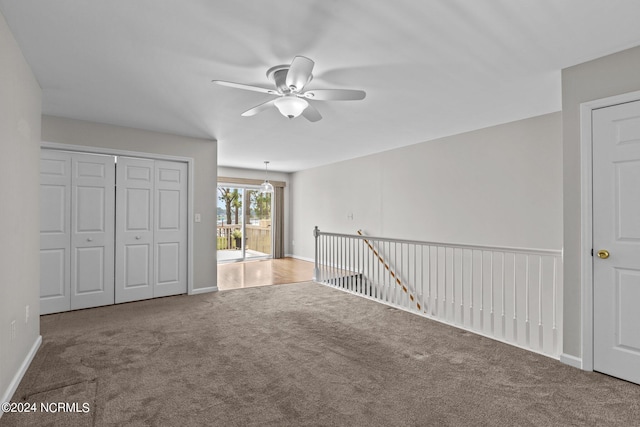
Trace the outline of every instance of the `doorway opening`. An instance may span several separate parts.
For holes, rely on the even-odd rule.
[[[237,262],[251,260],[271,258],[273,253],[273,237],[272,226],[273,198],[271,193],[261,193],[257,186],[246,186],[228,185],[218,184],[217,191],[217,256],[218,262]]]

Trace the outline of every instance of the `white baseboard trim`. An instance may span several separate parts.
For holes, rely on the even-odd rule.
[[[311,262],[315,262],[315,259],[311,258],[303,257],[297,255],[291,254],[287,254],[284,256],[288,257],[304,261]]]
[[[29,352],[28,352],[19,369],[14,376],[8,388],[0,398],[0,402],[10,402],[17,388],[24,376],[26,372],[33,360],[42,342],[42,336],[38,335],[36,339]],[[1,411],[0,410],[0,418],[4,412]]]
[[[216,292],[218,291],[218,287],[217,286],[214,286],[210,287],[193,289],[192,290],[189,294],[190,295],[204,294],[205,293]]]
[[[581,369],[582,369],[582,359],[578,357],[564,353],[560,355],[560,361],[563,363],[576,368]]]

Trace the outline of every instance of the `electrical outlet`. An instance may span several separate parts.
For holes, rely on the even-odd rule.
[[[25,323],[29,323],[28,322],[30,314],[30,306],[28,305],[26,305],[25,310]]]
[[[16,322],[17,321],[13,320],[10,325],[10,340],[11,342],[15,341],[16,335]]]

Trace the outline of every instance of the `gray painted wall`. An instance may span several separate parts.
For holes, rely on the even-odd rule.
[[[305,258],[312,258],[314,249],[312,231],[316,224],[323,231],[353,233],[360,228],[370,235],[429,241],[551,249],[562,249],[562,198],[561,113],[550,114],[427,142],[292,174],[291,185],[291,219],[293,254]]]
[[[48,116],[42,116],[42,141],[133,151],[194,158],[194,213],[201,213],[201,223],[194,223],[194,283],[194,289],[216,286],[217,279],[216,248],[216,191],[217,169],[217,141],[192,138],[91,122]]]
[[[580,259],[581,231],[580,227],[581,215],[580,195],[582,190],[580,180],[580,103],[640,90],[640,47],[630,49],[562,70],[563,142],[563,196],[564,250],[564,353],[581,358],[581,263]]]
[[[1,13],[0,16],[0,183],[0,270],[2,277],[0,284],[0,403],[5,398],[20,367],[39,338],[39,190],[39,155],[41,120],[41,90],[11,33]],[[12,320],[16,320],[16,340],[10,341],[9,327]],[[30,308],[30,320],[25,323],[25,308],[28,304]]]

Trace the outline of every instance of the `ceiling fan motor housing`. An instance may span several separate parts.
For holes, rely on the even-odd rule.
[[[292,92],[292,90],[286,83],[286,79],[288,71],[291,65],[288,64],[281,65],[275,66],[269,69],[266,74],[269,79],[273,82],[279,92],[283,94],[287,94]],[[311,74],[306,82],[308,83],[312,80],[313,76]]]

